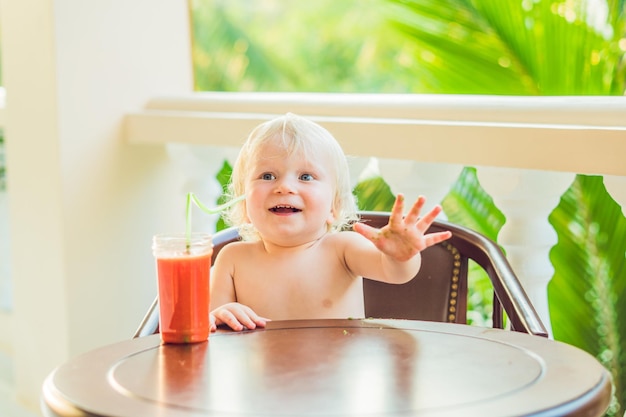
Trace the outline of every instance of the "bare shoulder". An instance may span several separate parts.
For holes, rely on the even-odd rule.
[[[261,243],[254,241],[236,241],[238,242],[233,242],[226,245],[221,248],[217,255],[216,263],[218,259],[223,260],[230,259],[234,257],[238,257],[253,253],[258,247]]]
[[[324,240],[325,244],[334,246],[338,250],[342,252],[351,249],[363,248],[367,249],[374,248],[373,244],[361,235],[353,231],[341,231],[327,234]]]

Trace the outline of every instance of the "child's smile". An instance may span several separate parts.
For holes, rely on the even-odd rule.
[[[288,205],[278,205],[271,208],[270,209],[271,212],[281,215],[282,214],[291,214],[301,212],[302,210],[298,208]]]

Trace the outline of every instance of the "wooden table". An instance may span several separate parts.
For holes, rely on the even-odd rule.
[[[609,404],[611,388],[608,372],[589,354],[572,346],[539,337],[508,331],[452,324],[399,320],[372,320],[323,320],[271,322],[267,328],[239,333],[223,330],[211,335],[208,342],[189,345],[162,345],[158,335],[126,341],[98,349],[71,360],[53,371],[43,385],[42,409],[45,416],[241,416],[358,416],[377,415],[464,416],[557,416],[572,415],[601,416]]]

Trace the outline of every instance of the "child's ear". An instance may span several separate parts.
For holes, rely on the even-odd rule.
[[[337,218],[336,211],[334,207],[332,207],[330,211],[326,221],[328,225],[332,225],[335,221]]]
[[[242,211],[244,214],[244,222],[250,224],[251,222],[249,218],[247,208],[246,201],[245,199],[241,202],[242,206],[243,204]]]

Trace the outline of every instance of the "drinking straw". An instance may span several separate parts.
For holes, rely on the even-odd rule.
[[[243,200],[245,198],[244,194],[227,202],[217,206],[213,208],[208,207],[203,204],[199,200],[193,192],[188,192],[186,200],[186,228],[187,248],[188,250],[190,246],[191,234],[191,225],[192,209],[191,202],[195,203],[196,206],[209,215],[214,214],[218,214],[235,204]]]

